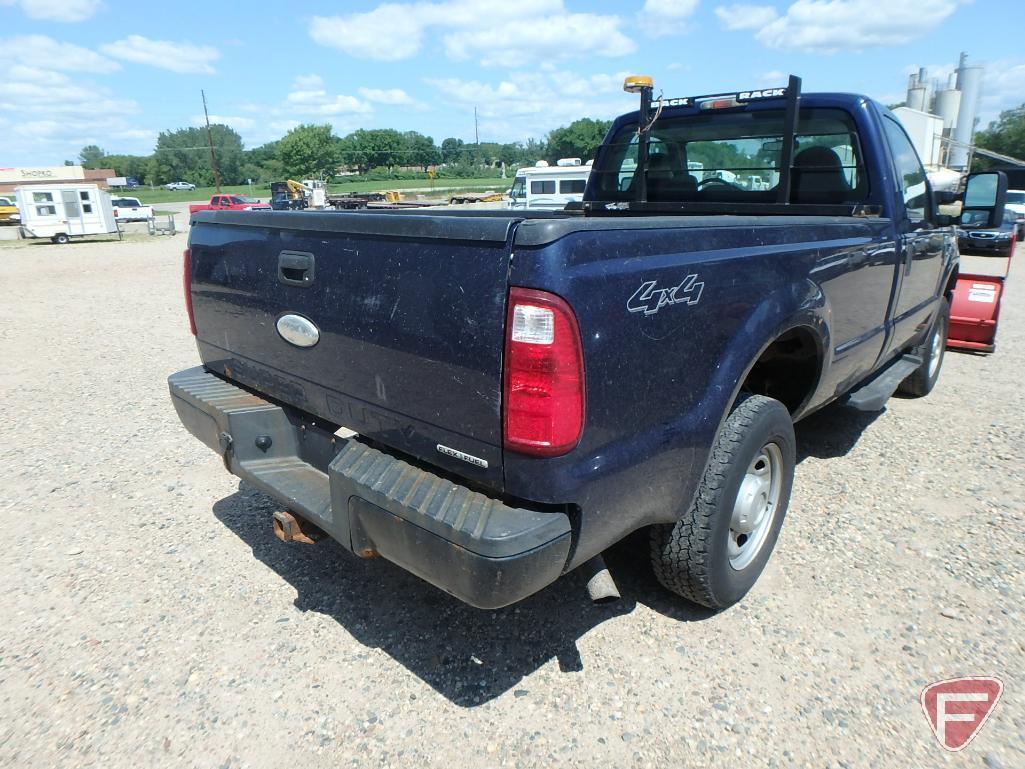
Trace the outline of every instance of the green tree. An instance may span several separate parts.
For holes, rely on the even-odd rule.
[[[359,129],[340,140],[341,161],[349,167],[354,167],[362,174],[366,173],[372,168],[384,166],[390,168],[405,163],[404,157],[405,141],[403,135],[394,129]]]
[[[611,125],[611,121],[583,118],[573,122],[568,126],[557,128],[549,134],[547,143],[546,154],[548,161],[554,162],[561,158],[570,157],[579,157],[584,162],[593,159]]]
[[[446,164],[457,164],[463,161],[463,154],[464,142],[460,139],[451,137],[443,140],[441,147],[442,162]]]
[[[281,161],[278,154],[279,141],[273,141],[244,152],[243,169],[243,174],[246,178],[250,178],[257,182],[266,182],[282,180],[287,178]]]
[[[979,147],[1020,159],[1025,159],[1025,103],[1015,108],[1001,112],[997,120],[990,123],[984,131],[977,132],[975,136],[975,142]],[[973,170],[983,170],[1003,163],[977,156],[973,165]]]
[[[106,154],[103,149],[96,145],[88,145],[83,147],[79,154],[79,160],[81,165],[86,168],[93,169],[104,167],[104,161]]]
[[[336,174],[339,161],[338,145],[330,124],[317,125],[311,124],[302,124],[290,130],[277,144],[276,153],[286,174],[291,178],[297,179],[312,178],[326,178]]]
[[[430,166],[440,162],[441,154],[432,137],[425,136],[415,131],[408,131],[403,134],[403,140],[405,145],[403,153],[405,157],[402,165],[416,165],[426,172]]]
[[[121,155],[106,155],[103,162],[105,166],[113,169],[116,176],[132,177],[140,182],[144,181],[148,168],[150,156]]]
[[[212,186],[214,179],[205,129],[192,127],[170,131],[161,132],[147,170],[147,179],[150,183],[159,184],[179,180],[187,181],[200,186]],[[238,133],[225,124],[212,124],[210,128],[218,166],[223,184],[232,185],[244,182],[242,170],[244,153],[242,140]]]

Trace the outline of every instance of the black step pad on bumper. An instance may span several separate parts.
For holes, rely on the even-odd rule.
[[[323,470],[301,459],[301,415],[265,400],[198,367],[175,374],[168,380],[173,402],[184,425],[194,435],[224,457],[229,470],[319,526],[348,549],[362,555],[379,554],[472,605],[490,609],[518,601],[556,580],[566,565],[571,543],[569,518],[562,512],[537,511],[513,506],[460,485],[354,439],[335,439],[336,453]]]

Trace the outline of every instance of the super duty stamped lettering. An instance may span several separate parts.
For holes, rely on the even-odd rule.
[[[643,283],[634,293],[627,302],[627,310],[632,313],[642,312],[646,315],[653,315],[666,306],[683,303],[689,305],[698,304],[705,283],[698,281],[698,274],[689,274],[678,285],[667,288],[656,288],[657,281],[648,281]]]

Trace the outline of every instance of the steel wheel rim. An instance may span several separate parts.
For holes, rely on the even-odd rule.
[[[750,463],[735,498],[728,535],[727,548],[731,567],[738,571],[747,567],[760,553],[770,531],[778,509],[783,485],[783,456],[778,444],[768,443],[762,447]]]
[[[930,359],[928,369],[928,377],[931,379],[935,374],[938,369],[942,359],[944,343],[943,342],[942,326],[938,326],[934,335],[930,351]],[[944,323],[941,319],[940,324]]]

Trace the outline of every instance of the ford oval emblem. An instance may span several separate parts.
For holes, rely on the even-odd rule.
[[[316,325],[307,318],[293,314],[287,314],[280,317],[276,324],[277,331],[284,340],[297,347],[308,348],[316,345],[320,337],[320,332]]]

